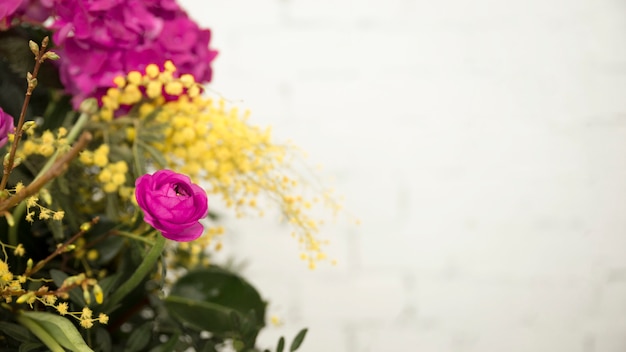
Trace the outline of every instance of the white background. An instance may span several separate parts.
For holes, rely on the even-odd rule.
[[[253,110],[252,123],[272,126],[277,140],[292,139],[310,154],[310,161],[326,165],[322,174],[337,178],[332,184],[346,199],[346,207],[363,221],[360,227],[345,221],[325,228],[324,233],[332,238],[331,251],[340,265],[311,271],[298,259],[297,244],[274,218],[226,222],[230,230],[224,239],[225,251],[249,260],[245,273],[270,302],[269,313],[283,318],[285,326],[268,328],[260,338],[262,346],[272,347],[282,333],[290,340],[302,326],[311,329],[301,351],[360,352],[376,351],[441,352],[626,352],[626,2],[614,0],[181,0],[194,19],[213,30],[213,46],[219,50],[212,89]]]

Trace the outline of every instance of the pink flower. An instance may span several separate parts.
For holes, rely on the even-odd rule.
[[[203,226],[197,221],[208,214],[208,201],[205,191],[197,185],[192,183],[187,176],[168,170],[160,170],[152,175],[147,174],[140,177],[135,181],[136,189],[135,194],[139,207],[144,211],[144,220],[156,229],[165,237],[172,240],[185,242],[195,240],[203,234]]]
[[[54,0],[56,16],[51,26],[54,42],[58,46],[55,50],[62,57],[59,61],[60,76],[67,92],[72,95],[75,108],[84,99],[90,97],[100,98],[113,85],[113,78],[134,70],[141,71],[149,64],[163,65],[169,59],[176,65],[178,74],[192,74],[198,82],[205,83],[211,81],[212,71],[210,64],[218,53],[209,48],[210,30],[201,29],[173,0],[140,0],[131,2],[122,0]]]
[[[0,21],[4,22],[8,22],[11,16],[15,13],[22,3],[22,0],[4,0],[0,2]]]
[[[4,146],[7,142],[8,138],[8,134],[14,132],[14,120],[12,116],[6,113],[0,107],[0,148]]]

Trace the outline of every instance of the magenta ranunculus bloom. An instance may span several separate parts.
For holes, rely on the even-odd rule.
[[[0,107],[0,148],[4,146],[7,142],[8,138],[8,134],[14,132],[14,120],[12,116],[6,113]]]
[[[59,64],[60,76],[67,92],[73,96],[73,103],[76,108],[84,98],[94,97],[100,98],[113,83],[113,78],[124,75],[133,70],[142,71],[149,64],[163,65],[169,59],[176,65],[178,74],[192,74],[197,82],[205,83],[210,81],[212,77],[211,63],[218,52],[209,48],[211,36],[209,30],[200,28],[174,0],[139,0],[135,1],[115,0],[52,0],[55,4],[55,14],[51,27],[54,32],[53,39],[57,46],[55,50],[60,56]]]
[[[144,220],[153,227],[161,232],[163,236],[174,241],[185,242],[195,240],[203,234],[203,226],[197,221],[208,214],[208,202],[206,192],[197,185],[192,183],[188,176],[176,173],[170,170],[160,170],[151,175],[147,174],[138,178],[135,183],[136,187],[135,196],[139,206],[144,211]]]

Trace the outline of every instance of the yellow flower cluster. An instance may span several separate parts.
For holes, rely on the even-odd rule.
[[[36,214],[35,210],[33,208],[39,211],[38,219],[43,220],[54,220],[59,221],[63,220],[65,213],[63,210],[59,210],[55,211],[48,208],[40,203],[40,197],[48,205],[52,205],[52,198],[49,192],[46,188],[42,188],[37,195],[31,196],[26,199],[27,212],[25,219],[30,222],[34,222],[34,218]],[[8,194],[16,194],[26,187],[19,181],[13,189],[7,189]],[[16,249],[16,255],[19,253]]]
[[[0,288],[3,288],[9,284],[13,279],[13,274],[9,269],[8,265],[5,261],[1,260],[0,261]]]
[[[80,312],[68,312],[68,303],[64,302],[57,303],[58,298],[66,299],[69,298],[68,291],[75,287],[81,287],[83,290],[83,296],[87,304],[90,304],[92,293],[95,298],[95,302],[99,304],[103,303],[104,294],[96,279],[88,278],[84,274],[68,277],[58,291],[50,291],[47,285],[42,285],[33,290],[28,290],[22,285],[28,281],[26,280],[37,281],[41,279],[30,279],[25,275],[16,275],[11,272],[7,263],[5,260],[0,259],[0,295],[6,303],[11,303],[16,296],[15,304],[27,304],[31,306],[37,301],[46,306],[53,307],[61,315],[68,315],[73,317],[79,321],[80,325],[86,328],[92,327],[94,322],[99,322],[101,324],[107,324],[108,320],[108,316],[101,312],[98,317],[94,318],[91,309],[86,307]],[[13,249],[13,253],[18,256],[24,256],[25,252],[24,246],[20,244],[13,246],[0,242],[0,249],[5,258],[7,258],[7,248]],[[31,269],[33,265],[33,260],[29,259],[26,266],[27,270]]]
[[[56,134],[49,130],[44,131],[40,136],[35,136],[35,126],[33,122],[26,130],[25,128],[27,138],[21,142],[18,150],[16,156],[23,159],[32,155],[40,155],[46,157],[50,157],[57,149],[69,147],[66,137],[68,130],[62,127],[57,130]]]
[[[235,209],[237,216],[244,216],[251,210],[262,216],[264,212],[258,196],[265,195],[278,203],[287,221],[296,227],[293,236],[297,238],[301,246],[302,253],[301,257],[309,262],[309,267],[314,268],[319,261],[326,260],[326,256],[322,248],[325,243],[317,238],[319,221],[312,218],[308,210],[321,200],[315,198],[310,200],[299,194],[299,186],[295,177],[291,177],[289,158],[296,149],[292,146],[275,144],[272,140],[270,129],[261,129],[248,123],[249,112],[242,113],[236,108],[230,107],[222,100],[216,102],[211,99],[200,96],[200,88],[191,75],[175,76],[175,66],[168,61],[161,72],[156,65],[149,65],[144,74],[135,71],[122,78],[116,79],[117,88],[111,88],[102,100],[103,106],[99,114],[100,119],[106,121],[112,119],[122,105],[134,105],[142,127],[161,126],[163,139],[148,142],[165,156],[166,167],[188,175],[196,182],[205,184],[208,193],[222,196],[227,206]],[[130,128],[127,133],[129,141],[137,138],[137,130]]]
[[[129,199],[133,192],[133,187],[126,186],[127,180],[126,175],[128,171],[128,164],[122,160],[115,162],[110,162],[109,157],[110,148],[108,144],[102,144],[93,151],[86,150],[81,153],[79,157],[79,161],[86,166],[98,166],[97,180],[102,184],[104,193],[118,193],[124,199]]]

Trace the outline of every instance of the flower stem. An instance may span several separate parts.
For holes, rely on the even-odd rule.
[[[143,236],[139,236],[132,233],[117,230],[117,231],[113,232],[117,235],[129,238],[135,240],[143,242],[154,246],[155,242]]]
[[[40,270],[51,260],[58,255],[64,252],[68,246],[89,230],[87,229],[82,229],[68,240],[57,248],[56,250],[43,260],[39,261],[31,270],[27,270],[23,275],[27,277],[32,276],[32,275]],[[93,226],[99,222],[99,217],[92,218],[91,225]]]
[[[15,156],[17,148],[23,133],[23,127],[27,110],[33,91],[37,84],[37,77],[40,67],[44,60],[44,55],[49,41],[48,37],[45,37],[42,42],[41,48],[37,53],[35,65],[32,74],[28,73],[28,85],[17,126],[15,132],[14,139],[12,143],[8,158],[3,166],[3,175],[0,181],[0,190],[5,190],[9,176],[14,166]]]
[[[153,268],[156,262],[160,256],[164,248],[166,240],[164,236],[157,236],[153,247],[148,252],[139,266],[134,272],[129,279],[124,282],[105,302],[105,305],[102,310],[109,313],[114,310],[119,302],[135,288],[140,284],[145,277]]]

